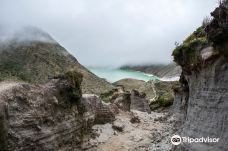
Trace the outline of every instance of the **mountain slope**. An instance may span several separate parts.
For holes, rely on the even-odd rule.
[[[82,89],[83,93],[92,93],[99,94],[104,91],[112,89],[112,85],[104,80],[99,78],[89,71],[76,60],[72,55],[67,52],[67,50],[60,45],[49,35],[43,31],[39,29],[29,27],[31,28],[26,28],[21,31],[5,41],[0,43],[0,80],[11,79],[15,79],[27,81],[33,83],[45,83],[55,76],[58,76],[71,69],[75,69],[83,75]]]

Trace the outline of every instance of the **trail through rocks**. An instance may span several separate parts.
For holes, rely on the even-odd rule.
[[[130,112],[123,112],[117,115],[115,120],[111,125],[110,123],[103,125],[97,125],[93,126],[92,134],[95,136],[84,144],[85,150],[94,151],[153,151],[167,151],[171,149],[170,137],[172,132],[172,117],[168,116],[167,113],[157,113],[153,112],[149,114],[145,112],[134,111]]]

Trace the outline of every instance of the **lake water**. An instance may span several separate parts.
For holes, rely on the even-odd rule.
[[[142,72],[135,71],[129,70],[117,69],[109,68],[93,67],[88,67],[89,70],[96,75],[101,78],[103,78],[110,82],[115,82],[121,79],[127,78],[131,78],[140,80],[147,81],[152,80],[159,79],[159,78],[150,74],[146,74]]]

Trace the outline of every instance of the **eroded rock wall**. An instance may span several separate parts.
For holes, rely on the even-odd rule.
[[[178,133],[182,136],[185,136],[193,138],[204,137],[220,138],[219,143],[195,144],[184,144],[185,148],[196,151],[207,150],[214,151],[212,150],[221,151],[226,151],[228,143],[227,141],[228,137],[228,62],[225,58],[221,58],[216,60],[212,65],[205,68],[200,71],[200,73],[186,76],[188,82],[189,90],[189,97],[186,104],[184,103],[183,105],[180,103],[186,102],[185,97],[177,95],[176,101],[178,101],[179,105],[182,105],[182,112],[178,115],[182,115],[181,120],[184,123],[180,123],[181,129]]]
[[[80,148],[82,118],[79,118],[79,111],[76,105],[71,105],[70,101],[71,98],[66,95],[63,99],[58,95],[62,92],[59,92],[68,88],[64,86],[64,83],[61,84],[62,89],[56,89],[56,83],[54,81],[44,86],[35,86],[25,83],[1,82],[0,87],[3,89],[0,94],[0,107],[1,119],[0,124],[3,129],[0,136],[4,141],[0,143],[1,145],[1,150],[58,150],[60,149],[65,150],[75,148]]]
[[[113,121],[115,117],[108,105],[104,104],[96,95],[81,95],[80,85],[81,81],[77,74],[67,74],[67,77],[62,77],[52,80],[46,84],[42,85],[34,85],[22,82],[4,81],[0,83],[0,151],[8,151],[32,150],[37,151],[76,150],[82,150],[81,145],[84,136],[90,132],[92,126],[100,120],[104,123]]]
[[[226,151],[228,144],[228,67],[228,59],[227,55],[228,49],[227,45],[228,41],[227,35],[228,23],[227,17],[228,11],[228,1],[223,1],[219,7],[212,13],[213,19],[206,27],[206,37],[197,37],[191,41],[198,43],[190,46],[186,42],[181,48],[179,52],[177,50],[174,56],[175,60],[181,65],[183,70],[181,81],[183,87],[176,91],[176,95],[174,103],[174,112],[179,120],[176,123],[176,133],[183,137],[198,138],[202,137],[219,138],[219,143],[183,143],[179,146],[175,146],[173,150],[188,151]],[[205,38],[205,42],[200,41]],[[187,59],[183,60],[180,56]]]

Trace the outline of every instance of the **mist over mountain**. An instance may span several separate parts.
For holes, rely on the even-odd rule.
[[[203,18],[218,5],[217,0],[175,0],[171,1],[163,0],[156,1],[156,0],[105,0],[88,1],[82,0],[54,1],[56,0],[22,0],[18,1],[10,0],[1,0],[0,11],[0,28],[4,28],[4,32],[11,33],[20,27],[30,25],[41,28],[49,33],[84,65],[97,66],[118,66],[126,64],[164,63],[168,63],[172,61],[171,53],[174,47],[175,41],[180,42],[196,28],[201,25]],[[8,30],[5,29],[8,26]]]
[[[19,28],[16,30],[11,31],[11,33],[5,31],[5,34],[3,30],[7,29],[6,28],[0,29],[1,32],[3,36],[0,36],[2,42],[7,41],[8,41],[12,40],[16,42],[31,41],[38,41],[52,43],[57,43],[51,36],[42,30],[37,27],[31,26],[27,26]]]
[[[74,56],[73,56],[63,47],[56,41],[46,32],[36,27],[28,26],[15,31],[11,33],[13,34],[7,36],[7,38],[3,39],[0,44],[0,80],[6,80],[10,79],[21,80],[33,83],[46,83],[51,79],[73,69],[82,74],[83,75],[82,88],[83,93],[94,93],[98,94],[104,90],[108,90],[112,88],[111,84],[110,84],[104,80],[99,78],[88,70],[82,65],[78,61]],[[101,88],[97,88],[98,85]]]

